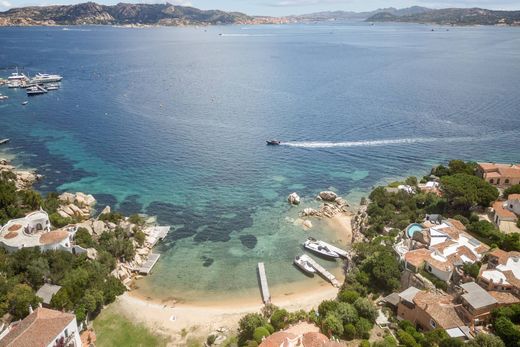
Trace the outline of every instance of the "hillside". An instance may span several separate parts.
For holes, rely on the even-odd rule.
[[[270,22],[268,17],[259,18],[248,16],[242,13],[234,12],[227,12],[216,10],[202,10],[192,7],[176,6],[169,4],[128,4],[122,3],[112,6],[102,5],[92,2],[73,5],[35,6],[11,9],[0,13],[0,25],[4,26],[15,25],[79,25],[88,24],[111,25],[139,24],[152,25],[202,25],[225,24],[245,24],[259,22]]]
[[[410,14],[402,16],[397,16],[389,12],[383,12],[375,14],[367,19],[368,22],[399,22],[422,23],[429,23],[447,25],[520,25],[520,11],[498,11],[476,8],[469,8],[465,9],[457,8],[444,9],[434,10],[421,13]]]
[[[418,6],[408,7],[410,8],[398,9],[391,7],[368,12],[337,11],[327,11],[307,14],[288,17],[294,22],[310,22],[333,21],[363,20],[380,13],[389,13],[395,16],[400,16],[424,13],[432,10],[427,8]]]

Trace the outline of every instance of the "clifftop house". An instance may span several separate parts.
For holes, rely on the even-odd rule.
[[[460,268],[465,263],[473,263],[480,260],[489,249],[489,247],[477,240],[467,233],[463,224],[456,220],[452,219],[444,219],[440,216],[427,216],[427,220],[421,224],[414,223],[408,226],[405,231],[403,239],[393,247],[404,264],[406,269],[415,273],[423,269],[440,279],[447,282],[453,279],[454,274],[461,274]]]
[[[478,162],[477,165],[477,174],[486,181],[493,185],[501,187],[506,187],[517,184],[520,184],[520,164],[510,164],[492,163]]]
[[[520,215],[520,194],[510,194],[507,200],[503,201],[497,200],[492,205],[493,217],[493,221],[500,230],[507,233],[520,232],[516,226],[516,223]]]
[[[488,264],[481,268],[478,280],[479,284],[491,291],[496,291],[501,293],[500,295],[496,295],[501,302],[506,303],[513,303],[520,302],[520,252],[508,252],[498,249],[489,253],[489,257]]]
[[[47,213],[42,210],[29,213],[25,217],[11,220],[7,222],[4,226],[0,228],[0,245],[9,252],[13,252],[23,248],[32,247],[40,247],[41,251],[52,250],[65,250],[71,252],[73,251],[72,240],[77,230],[76,226],[69,226],[56,230],[51,230],[51,224]]]
[[[75,315],[70,313],[65,313],[40,307],[19,322],[12,323],[9,329],[0,338],[0,347],[53,347],[57,346],[72,347],[78,347],[82,346]]]

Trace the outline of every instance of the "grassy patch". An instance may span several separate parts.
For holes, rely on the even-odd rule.
[[[95,345],[99,347],[126,346],[124,347],[166,346],[168,340],[161,336],[156,335],[143,325],[132,322],[121,315],[116,313],[113,309],[108,308],[101,313],[94,321],[94,327],[97,339]]]

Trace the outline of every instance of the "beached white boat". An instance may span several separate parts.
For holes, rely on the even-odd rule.
[[[338,258],[339,254],[333,251],[329,248],[318,241],[312,238],[308,238],[304,243],[304,247],[321,255],[333,258]]]
[[[316,273],[316,269],[309,264],[308,260],[309,256],[304,254],[304,255],[297,256],[294,260],[294,264],[300,268],[300,269],[306,273],[311,274],[312,274]]]

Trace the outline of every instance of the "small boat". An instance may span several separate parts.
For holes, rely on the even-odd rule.
[[[28,101],[23,101],[21,104],[25,106],[26,105],[28,104]]]
[[[43,94],[47,93],[47,90],[44,88],[40,86],[34,86],[26,89],[27,95],[30,96],[34,95]]]
[[[55,83],[49,83],[51,84],[47,84],[45,88],[48,91],[58,90],[59,89],[59,85]]]
[[[39,84],[40,83],[45,83],[60,82],[63,78],[62,76],[54,74],[46,74],[38,73],[31,81],[31,82]]]
[[[275,140],[268,140],[266,141],[267,145],[280,145],[281,143],[281,141]]]
[[[8,138],[0,140],[0,145],[7,144],[10,140],[11,139]]]
[[[8,96],[7,96],[0,94],[0,100],[4,100],[8,99]]]
[[[308,238],[304,243],[304,247],[316,253],[327,257],[334,258],[339,258],[339,254],[333,251],[326,246],[321,244],[320,242],[312,238]]]
[[[300,268],[300,269],[306,273],[311,274],[312,274],[316,273],[316,269],[313,267],[311,265],[308,261],[309,256],[304,254],[299,256],[295,257],[294,262],[294,264]]]

